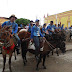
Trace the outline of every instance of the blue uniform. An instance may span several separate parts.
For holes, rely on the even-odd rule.
[[[23,28],[23,26],[24,25],[20,24],[20,27]]]
[[[59,25],[58,29],[63,30],[63,26],[65,25],[63,25],[60,27]]]
[[[33,26],[31,33],[31,38],[32,40],[34,36],[39,36],[43,37],[43,35],[42,35],[39,27],[35,25],[36,26]]]
[[[72,29],[72,27],[69,27],[69,29]]]
[[[31,39],[35,40],[34,41],[36,51],[35,49],[36,52],[35,53],[36,57],[38,54],[38,52],[40,48],[39,38],[40,36],[43,37],[43,35],[42,35],[39,27],[35,25],[36,26],[33,26],[31,33]]]
[[[9,21],[7,21],[3,23],[2,26],[3,28],[6,24],[6,26],[12,26],[12,35],[14,33],[16,37],[18,40],[18,44],[20,47],[20,39],[17,34],[18,28],[18,24],[14,22],[12,23]]]
[[[32,31],[32,27],[30,23],[29,26],[29,27],[28,31],[31,32]]]
[[[47,27],[47,31],[48,29],[52,30],[50,31],[49,32],[50,36],[52,33],[53,32],[50,32],[56,29],[56,26],[54,25],[50,25],[50,23]]]
[[[43,31],[47,32],[46,31],[46,27],[45,29],[43,26],[42,31],[43,36],[45,36],[45,33]]]
[[[67,27],[65,27],[65,30],[67,30]]]
[[[2,27],[6,25],[7,26],[12,26],[12,35],[13,33],[16,34],[18,30],[18,24],[14,22],[12,23],[9,21],[7,21],[3,23],[2,26]]]

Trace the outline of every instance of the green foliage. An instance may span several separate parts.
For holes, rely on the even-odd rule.
[[[20,24],[23,24],[24,26],[28,24],[29,22],[30,24],[30,20],[21,18],[19,19],[17,19],[16,22],[20,27]]]

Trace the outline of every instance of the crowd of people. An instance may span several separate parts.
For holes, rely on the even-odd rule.
[[[59,32],[60,31],[64,29],[64,25],[65,24],[60,25],[62,24],[58,24],[58,27],[56,24],[54,25],[53,21],[50,21],[50,23],[47,27],[46,23],[44,24],[43,24],[42,28],[39,24],[39,20],[37,18],[35,21],[35,25],[34,23],[31,19],[30,24],[27,24],[24,28],[23,25],[22,23],[20,26],[23,30],[23,28],[27,29],[29,33],[30,31],[31,35],[31,42],[34,42],[35,44],[36,52],[35,56],[37,60],[38,58],[38,53],[40,45],[39,41],[40,39],[41,36],[44,40],[45,38],[45,34],[53,35],[51,34],[56,32],[55,31]],[[2,26],[2,27],[6,26],[10,26],[11,24],[12,28],[12,32],[11,30],[12,34],[12,36],[15,35],[15,36],[18,40],[18,49],[20,46],[20,42],[21,44],[20,39],[17,34],[18,28],[18,24],[14,22],[16,21],[14,20],[18,19],[14,16],[16,15],[11,15],[9,18],[10,20],[3,23]],[[71,27],[68,28],[71,29],[72,29],[72,25]],[[67,26],[65,29],[66,30],[67,30]],[[18,53],[19,55],[19,50]],[[42,29],[42,30],[41,31],[41,29]]]

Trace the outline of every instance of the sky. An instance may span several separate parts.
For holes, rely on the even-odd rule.
[[[41,20],[41,24],[45,23],[44,22],[44,17],[43,19],[44,15],[46,16],[48,15],[46,14],[51,15],[59,13],[70,10],[72,10],[72,0],[0,0],[0,17],[8,17],[13,14],[15,14],[17,18],[25,18],[35,21],[36,18]]]

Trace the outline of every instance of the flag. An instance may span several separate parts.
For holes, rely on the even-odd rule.
[[[48,18],[48,13],[47,16]]]
[[[44,17],[45,19],[45,14]]]

